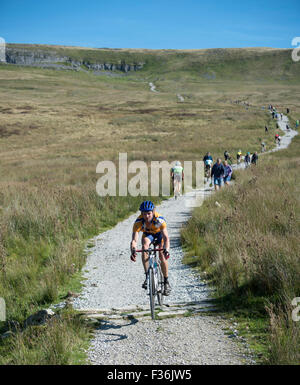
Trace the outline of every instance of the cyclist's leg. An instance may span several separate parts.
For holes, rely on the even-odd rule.
[[[144,233],[142,237],[142,247],[147,250],[150,246],[150,245],[153,240],[153,235]],[[142,255],[142,261],[144,268],[145,274],[148,270],[148,262],[149,258],[147,253],[143,252]]]
[[[169,260],[165,259],[163,252],[159,252],[159,256],[161,264],[161,268],[164,279],[164,288],[163,295],[168,296],[170,295],[171,289],[168,279],[168,261]],[[164,244],[162,237],[162,234],[160,233],[161,234],[160,238],[161,238],[159,245],[159,248],[163,248]]]
[[[168,276],[168,262],[165,258],[163,254],[163,252],[159,252],[159,256],[161,264],[162,271],[164,278],[167,278]],[[163,247],[163,244],[161,244],[160,243],[159,248]]]
[[[166,260],[162,251],[159,251],[159,256],[161,264],[161,267],[164,278],[167,278],[168,276],[168,261]],[[155,244],[159,247],[157,248],[162,248],[164,247],[164,243],[161,231],[160,233],[156,234],[155,237]]]

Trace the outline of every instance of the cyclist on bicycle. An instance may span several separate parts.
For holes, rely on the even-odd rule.
[[[204,162],[209,159],[209,160],[213,161],[213,159],[210,152],[207,152],[205,156],[203,158],[203,162]]]
[[[171,168],[171,175],[173,187],[174,194],[176,194],[178,193],[179,196],[180,194],[181,188],[181,184],[184,179],[184,173],[183,168],[180,161],[176,161],[175,164],[175,166]],[[176,192],[175,189],[175,184],[176,186]],[[175,199],[176,197],[176,195],[175,195]]]
[[[239,164],[241,161],[242,153],[240,149],[237,154],[237,163]]]
[[[279,135],[277,139],[277,144],[280,146],[281,141],[281,137]]]
[[[130,245],[131,251],[131,260],[135,262],[136,260],[136,250],[139,232],[143,231],[142,242],[142,249],[147,250],[152,242],[165,250],[159,252],[159,256],[161,263],[162,272],[164,276],[164,295],[167,296],[171,293],[171,288],[168,279],[168,259],[170,256],[169,252],[170,244],[169,238],[167,230],[167,225],[165,219],[160,214],[156,212],[154,204],[150,201],[144,201],[140,206],[141,215],[136,220],[133,226],[132,240]],[[148,261],[149,257],[145,251],[142,254],[142,262],[146,276],[142,288],[147,289],[147,281]]]
[[[211,152],[207,152],[203,159],[205,170],[204,169],[206,177],[207,175],[207,179],[208,179],[211,173],[212,163],[213,163],[213,159],[210,153]]]

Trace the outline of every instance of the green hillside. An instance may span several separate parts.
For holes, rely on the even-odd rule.
[[[162,50],[104,49],[93,49],[72,47],[33,45],[8,44],[8,48],[21,52],[29,51],[31,52],[54,53],[62,57],[67,57],[71,60],[92,63],[99,63],[107,62],[116,64],[124,61],[130,64],[141,63],[145,63],[143,69],[139,71],[138,77],[152,74],[156,76],[163,74],[165,78],[170,79],[175,78],[180,72],[184,72],[194,79],[216,81],[224,80],[285,81],[299,82],[300,78],[300,68],[299,63],[293,62],[291,56],[291,49],[252,48],[228,49],[182,50]]]

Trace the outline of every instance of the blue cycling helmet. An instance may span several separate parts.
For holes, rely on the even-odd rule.
[[[155,206],[154,205],[151,201],[144,201],[140,206],[140,211],[144,212],[151,211],[153,210]]]

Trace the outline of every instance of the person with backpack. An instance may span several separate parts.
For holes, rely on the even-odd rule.
[[[233,171],[231,166],[229,165],[227,160],[226,159],[223,163],[224,165],[224,169],[225,171],[224,176],[223,180],[224,178],[224,183],[227,185],[229,185],[229,181],[231,180],[232,173]]]
[[[257,151],[252,155],[251,164],[255,164],[256,166],[258,159],[258,155]]]
[[[226,150],[224,153],[224,159],[227,161],[230,155],[228,151]]]
[[[245,168],[248,168],[250,166],[251,158],[250,152],[247,152],[247,153],[244,159],[245,164]]]
[[[171,173],[172,185],[175,198],[176,200],[178,195],[181,195],[181,186],[182,182],[184,179],[184,171],[180,161],[176,161],[174,166],[171,169]]]

